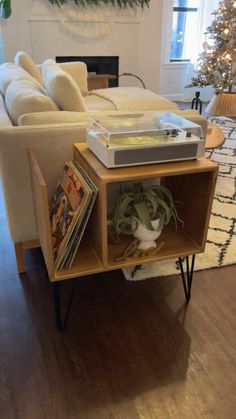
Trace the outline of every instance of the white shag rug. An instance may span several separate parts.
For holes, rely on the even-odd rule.
[[[194,270],[200,270],[230,265],[236,263],[236,122],[226,117],[211,118],[212,121],[217,123],[225,134],[225,140],[222,146],[218,148],[206,151],[206,157],[219,164],[219,170],[216,187],[209,227],[205,252],[197,255],[196,256]],[[172,259],[156,262],[141,265],[135,271],[133,266],[123,270],[126,280],[141,280],[161,276],[174,275],[180,273],[178,260]]]

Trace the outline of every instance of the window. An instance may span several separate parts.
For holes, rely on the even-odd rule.
[[[171,35],[170,62],[190,62],[192,54],[193,47],[195,44],[198,24],[199,12],[200,0],[174,0],[173,5],[173,15]]]

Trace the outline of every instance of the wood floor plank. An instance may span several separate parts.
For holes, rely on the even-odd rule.
[[[79,279],[77,283],[77,290],[66,333],[59,333],[54,324],[52,293],[40,249],[26,250],[27,273],[19,278],[14,257],[14,250],[8,234],[3,208],[0,214],[0,264],[1,268],[0,285],[0,419],[183,419],[236,419],[236,307],[235,303],[236,281],[236,266],[199,272],[194,275],[192,298],[187,310],[183,304],[184,296],[179,276],[153,279],[136,283],[125,281],[120,271],[112,272]],[[63,285],[63,299],[67,297],[71,283],[66,281]]]

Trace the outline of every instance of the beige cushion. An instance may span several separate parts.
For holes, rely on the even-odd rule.
[[[87,110],[83,97],[77,85],[71,76],[60,68],[54,60],[48,59],[43,63],[42,68],[43,78],[47,93],[53,100],[61,110],[68,111],[76,111],[81,112]]]
[[[7,89],[10,83],[14,80],[27,80],[32,79],[28,72],[27,72],[22,68],[16,64],[12,63],[5,63],[1,65],[0,66],[0,91],[4,98]]]
[[[101,111],[114,110],[116,109],[113,103],[103,98],[93,95],[89,95],[85,97],[84,98],[88,111]]]
[[[89,92],[90,95],[94,95],[101,98],[105,99],[111,102],[114,106],[116,110],[125,111],[136,111],[165,110],[169,110],[178,109],[177,104],[149,90],[138,87],[111,87],[113,88],[108,88],[93,90]]]
[[[69,74],[70,74],[79,88],[83,96],[86,96],[88,93],[88,86],[87,77],[88,79],[87,67],[85,63],[81,62],[65,62],[67,63],[63,63],[59,64],[60,68]]]
[[[29,55],[22,51],[18,51],[16,55],[14,60],[15,64],[19,65],[21,67],[26,71],[33,77],[42,85],[43,85],[43,79],[41,73],[39,69]]]
[[[8,127],[12,126],[12,122],[11,121],[6,110],[5,103],[5,102],[2,96],[0,94],[0,126],[1,128]]]
[[[20,116],[18,120],[18,126],[24,126],[39,125],[73,123],[90,122],[91,119],[103,116],[112,115],[116,116],[124,113],[121,111],[110,111],[106,112],[97,110],[89,112],[83,112],[61,111],[56,112],[54,111],[40,112],[28,113]],[[135,112],[128,112],[132,116]]]
[[[46,95],[44,90],[39,84],[31,78],[31,80],[17,80],[12,82],[7,89],[5,97],[6,107],[12,121],[14,125],[17,125],[18,119],[21,115],[31,112],[35,112],[54,111],[59,109],[52,100],[51,98]]]
[[[40,125],[55,124],[78,123],[88,122],[95,118],[108,115],[121,115],[124,113],[121,111],[110,111],[106,112],[102,111],[86,112],[79,112],[57,111],[59,112],[51,111],[44,112],[38,112],[25,114],[21,116],[18,121],[18,125],[23,126]],[[198,111],[189,109],[185,110],[174,109],[172,112],[175,114],[194,122],[202,127],[203,131],[204,138],[206,138],[207,130],[207,119],[200,115]],[[130,112],[130,115],[138,113],[134,111],[135,112]],[[152,115],[154,111],[150,111],[150,115]]]
[[[24,126],[37,125],[57,124],[76,123],[87,123],[91,121],[91,119],[98,118],[102,116],[117,116],[125,113],[121,111],[111,111],[103,112],[105,111],[83,112],[72,112],[60,111],[56,112],[48,111],[49,112],[29,113],[21,116],[18,121],[18,125]],[[207,130],[207,119],[201,115],[199,115],[199,112],[195,110],[182,110],[174,109],[172,112],[175,114],[194,122],[202,127],[204,138],[206,138]],[[157,112],[154,111],[147,111],[145,112],[151,116]],[[132,113],[137,114],[137,112],[128,112],[132,117]]]
[[[88,122],[92,117],[87,113],[82,112],[60,111],[56,112],[52,111],[42,112],[30,113],[21,115],[18,121],[19,126],[39,125],[50,124],[70,123],[79,122]]]

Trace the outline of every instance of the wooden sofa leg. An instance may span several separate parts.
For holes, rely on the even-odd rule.
[[[16,258],[17,264],[18,273],[23,273],[26,271],[24,257],[24,247],[23,242],[17,242],[19,243],[14,243],[15,251]]]
[[[16,258],[17,264],[18,273],[25,273],[26,271],[26,269],[24,257],[24,249],[30,249],[40,247],[40,243],[39,240],[33,240],[29,241],[21,242],[14,243],[15,251]]]

